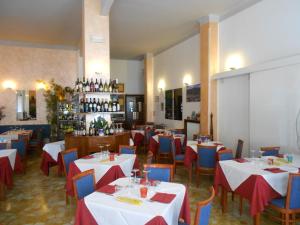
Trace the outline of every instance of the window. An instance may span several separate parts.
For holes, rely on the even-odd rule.
[[[179,89],[170,90],[166,90],[165,93],[165,118],[167,119],[178,120],[182,120],[182,88],[177,88]]]

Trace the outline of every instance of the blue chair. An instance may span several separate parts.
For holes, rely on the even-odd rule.
[[[36,151],[41,150],[42,143],[42,139],[43,129],[41,128],[37,129],[34,132],[32,139],[29,140],[29,149],[36,150]]]
[[[155,131],[152,129],[145,129],[145,143],[148,147],[150,140],[150,138],[155,135]]]
[[[17,140],[12,140],[11,143],[11,148],[13,149],[17,149],[18,154],[19,154],[22,160],[25,159],[26,159],[27,153],[26,148],[26,144],[25,140],[21,139]]]
[[[69,149],[61,152],[64,169],[65,175],[67,177],[69,169],[69,166],[71,162],[72,162],[79,158],[78,157],[77,148],[71,148],[73,149]]]
[[[261,148],[262,153],[263,151],[262,156],[278,156],[279,154],[280,147],[276,146],[272,147],[261,147]]]
[[[185,155],[183,154],[176,154],[176,150],[175,141],[176,140],[172,139],[171,145],[172,153],[173,162],[174,170],[175,174],[176,172],[176,166],[177,164],[181,164],[181,166],[184,162],[184,159]]]
[[[0,150],[2,150],[7,149],[7,143],[0,143]]]
[[[231,160],[233,159],[233,153],[231,149],[227,149],[225,150],[221,150],[217,152],[217,159],[218,161]]]
[[[144,164],[144,170],[148,170],[149,171],[148,175],[148,179],[151,180],[157,180],[161,181],[170,182],[173,180],[174,174],[174,169],[173,165],[169,164]]]
[[[210,215],[211,213],[212,203],[215,196],[215,192],[213,186],[211,189],[211,195],[208,199],[203,201],[199,201],[197,204],[197,208],[194,221],[194,225],[208,225],[209,223]],[[182,225],[187,225],[187,224],[183,222],[180,222],[177,224]]]
[[[171,158],[172,144],[172,136],[170,135],[159,135],[158,138],[159,143],[158,152],[158,160],[160,160],[162,158],[166,159],[170,159]]]
[[[281,221],[284,225],[295,224],[300,220],[298,217],[296,220],[296,214],[300,214],[300,173],[295,173],[297,174],[289,174],[288,184],[287,191],[287,196],[282,198],[274,199],[271,201],[269,207],[274,210],[280,213],[281,215],[280,217],[270,216],[277,220]]]
[[[76,175],[72,178],[75,195],[76,200],[79,200],[92,193],[95,191],[95,180],[94,169],[93,169],[82,172]]]
[[[198,156],[196,169],[197,185],[198,187],[199,185],[199,174],[206,175],[214,175],[215,171],[217,156],[216,150],[217,146],[207,146],[200,144],[198,144],[197,147]]]
[[[136,146],[122,145],[120,145],[119,148],[119,153],[122,154],[135,154],[136,150]]]
[[[176,134],[184,134],[184,130],[182,129],[171,129],[170,131],[173,135]]]

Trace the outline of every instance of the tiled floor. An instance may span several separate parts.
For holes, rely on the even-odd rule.
[[[65,193],[64,188],[65,182],[65,178],[56,176],[56,168],[51,169],[49,178],[45,176],[39,171],[40,159],[38,156],[30,156],[28,163],[26,175],[15,175],[14,180],[14,188],[8,191],[6,200],[0,202],[0,224],[5,225],[21,225],[25,224],[35,225],[52,224],[50,225],[61,224],[74,224],[75,207],[75,203],[66,206],[65,201]],[[248,215],[248,207],[246,203],[244,215],[239,216],[238,210],[238,199],[234,202],[229,201],[228,214],[222,215],[218,196],[214,202],[210,223],[211,224],[233,225],[244,224],[252,224],[252,220]],[[201,183],[198,189],[194,183],[189,188],[189,196],[192,212],[192,220],[194,217],[194,213],[196,202],[204,199],[209,196],[208,188],[212,185],[212,178],[206,177],[201,177]],[[187,173],[180,165],[175,176],[175,182],[187,184]],[[262,219],[262,225],[275,224],[263,216]],[[144,157],[140,157],[142,162]]]

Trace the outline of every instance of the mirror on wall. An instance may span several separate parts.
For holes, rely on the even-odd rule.
[[[16,119],[20,121],[29,120],[35,120],[36,118],[36,91],[34,90],[18,90],[16,93]]]

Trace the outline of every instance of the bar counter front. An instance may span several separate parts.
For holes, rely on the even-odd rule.
[[[90,154],[95,152],[99,152],[100,150],[99,145],[103,145],[110,144],[109,149],[112,152],[117,152],[119,147],[119,145],[129,145],[130,134],[129,130],[121,133],[117,133],[113,135],[105,136],[82,136],[66,135],[65,138],[65,148],[67,149],[74,148],[74,147],[78,148],[78,157],[82,157]],[[105,151],[106,147],[104,147]]]

